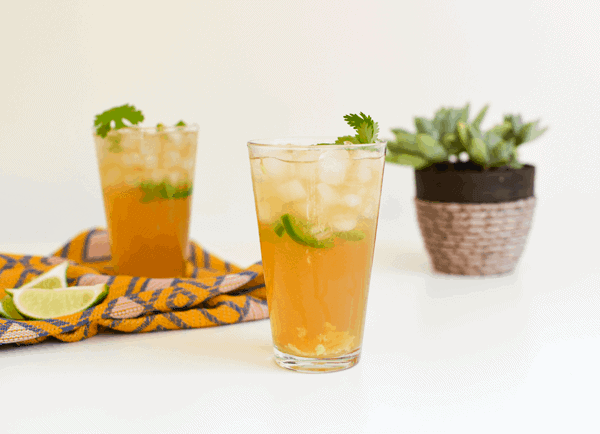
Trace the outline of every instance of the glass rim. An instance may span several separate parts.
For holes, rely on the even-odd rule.
[[[117,129],[113,129],[109,130],[108,135],[112,132],[117,132],[121,130],[126,130],[130,131],[132,130],[144,132],[160,133],[165,132],[183,131],[184,132],[199,132],[199,126],[197,123],[193,123],[183,126],[169,125],[165,125],[161,131],[157,130],[157,126],[138,126],[134,125],[121,128]],[[96,126],[92,126],[92,131],[94,136],[100,137],[96,132],[97,128]]]
[[[387,146],[387,140],[379,140],[375,142],[363,144],[334,144],[338,137],[332,136],[296,136],[294,137],[271,138],[263,139],[252,139],[247,142],[247,147],[261,147],[267,149],[302,150],[314,150],[323,151],[325,148],[329,150],[336,149],[358,149],[366,147]],[[315,144],[293,144],[298,141],[311,142]],[[326,145],[320,146],[316,143],[329,143]]]

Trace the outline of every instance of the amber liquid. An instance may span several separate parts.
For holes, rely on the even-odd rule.
[[[185,274],[185,256],[187,247],[191,202],[191,196],[174,199],[156,199],[144,204],[142,200],[144,194],[139,187],[122,184],[117,186],[108,186],[103,189],[104,200],[111,247],[112,263],[115,273],[125,275],[159,278],[180,277]]]
[[[344,355],[361,348],[375,237],[375,222],[369,228],[362,228],[366,236],[362,241],[348,241],[337,238],[333,247],[323,249],[304,246],[295,242],[286,235],[278,238],[271,225],[260,224],[259,230],[272,333],[275,347],[282,352],[303,357],[324,358]]]

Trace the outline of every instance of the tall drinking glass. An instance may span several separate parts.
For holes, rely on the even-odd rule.
[[[385,155],[385,142],[363,145],[316,145],[335,141],[331,138],[297,138],[278,140],[257,140],[248,143],[270,319],[276,361],[281,367],[304,372],[322,372],[342,370],[355,365],[360,357],[378,216]]]
[[[118,274],[159,278],[184,276],[188,241],[198,130],[197,126],[178,126],[161,128],[126,128],[110,131],[105,138],[94,134],[114,271]]]

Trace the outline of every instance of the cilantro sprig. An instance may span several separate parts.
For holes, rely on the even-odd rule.
[[[356,131],[356,136],[350,136],[350,135],[338,137],[335,143],[338,144],[343,144],[346,142],[350,142],[354,144],[368,144],[376,142],[378,138],[379,128],[378,123],[376,122],[370,117],[361,112],[359,115],[355,114],[349,114],[344,116],[345,121]]]
[[[105,138],[111,129],[115,130],[132,126],[144,121],[144,115],[132,105],[126,104],[122,106],[112,108],[96,116],[94,124],[96,128],[96,132],[100,137]],[[125,124],[123,120],[128,121],[129,125]]]

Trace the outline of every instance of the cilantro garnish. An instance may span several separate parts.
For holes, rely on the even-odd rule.
[[[355,114],[344,115],[344,118],[351,127],[356,130],[356,135],[354,136],[349,135],[338,137],[334,144],[343,144],[347,142],[354,144],[368,144],[375,143],[378,139],[379,128],[377,122],[374,122],[372,118],[361,112],[359,115]],[[330,145],[333,143],[320,143],[316,145]]]
[[[135,107],[127,104],[121,106],[112,108],[96,116],[94,124],[96,128],[96,133],[101,137],[105,138],[111,129],[115,130],[132,126],[144,121],[144,117],[141,111],[135,109]],[[124,119],[128,121],[129,125],[125,124],[123,121]]]
[[[361,112],[360,115],[354,114],[345,115],[344,118],[349,125],[354,129],[355,129],[357,134],[354,136],[341,136],[336,140],[336,144],[342,144],[345,142],[350,142],[354,144],[369,144],[377,141],[379,130],[378,123],[373,121],[373,119]]]
[[[182,127],[188,125],[182,120],[181,120],[176,124],[175,125],[175,126]]]

